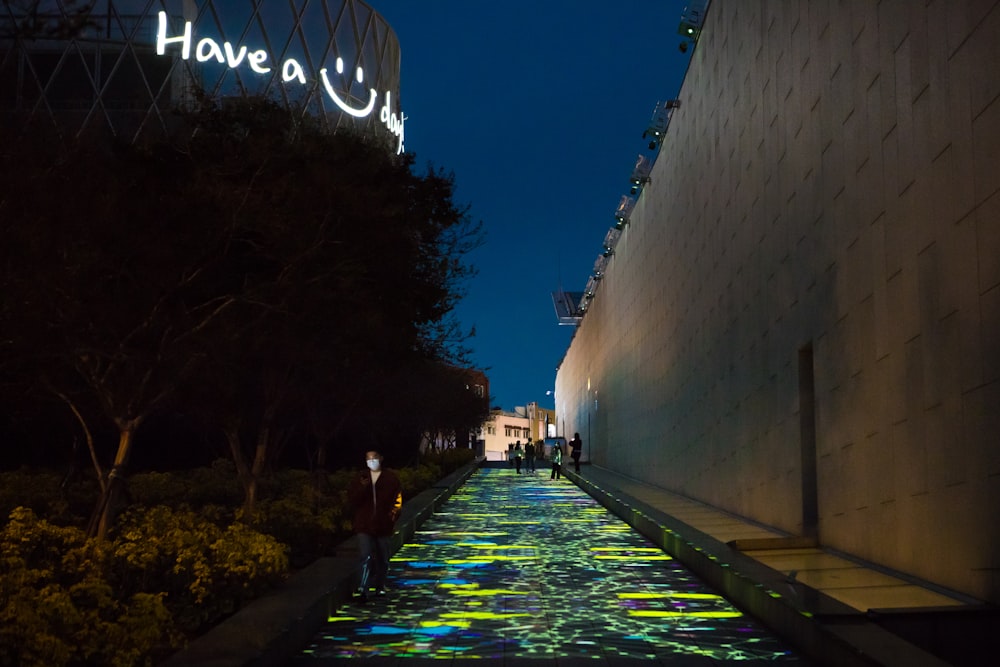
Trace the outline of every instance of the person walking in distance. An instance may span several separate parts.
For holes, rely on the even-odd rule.
[[[536,469],[535,465],[536,461],[536,447],[530,436],[525,446],[525,464],[526,472],[530,472],[534,473]]]
[[[552,470],[550,479],[560,479],[561,477],[562,450],[560,445],[557,443],[552,446],[550,455]]]
[[[571,450],[571,457],[574,462],[575,472],[580,474],[580,461],[582,454],[582,442],[579,433],[574,433],[574,437],[569,443]]]
[[[521,467],[523,454],[523,450],[519,439],[515,444],[514,451],[513,449],[516,472],[518,474],[522,473],[521,472]]]
[[[390,539],[402,505],[402,488],[398,475],[392,470],[382,467],[383,457],[378,451],[367,451],[365,458],[366,470],[360,473],[352,482],[348,490],[348,501],[354,510],[353,527],[358,539],[361,567],[358,595],[360,601],[365,603],[370,586],[374,587],[377,595],[385,595],[385,586],[390,556]]]

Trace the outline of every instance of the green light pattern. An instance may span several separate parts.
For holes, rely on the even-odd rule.
[[[547,476],[515,475],[512,470],[489,468],[478,471],[392,560],[389,596],[343,606],[300,655],[299,664],[306,665],[315,658],[411,657],[426,658],[645,658],[701,655],[712,659],[800,662],[785,646],[650,542],[566,480],[549,480]]]

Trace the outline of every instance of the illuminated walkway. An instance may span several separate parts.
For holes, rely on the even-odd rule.
[[[329,658],[448,658],[556,659],[561,663],[592,658],[682,660],[676,664],[709,664],[757,659],[804,665],[788,648],[568,480],[550,481],[548,470],[518,475],[506,468],[485,468],[478,470],[394,557],[389,596],[362,605],[352,602],[339,608],[294,664],[319,666]]]

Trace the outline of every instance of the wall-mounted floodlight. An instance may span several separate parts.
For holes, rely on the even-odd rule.
[[[678,30],[679,34],[692,40],[697,40],[703,26],[709,3],[709,0],[692,0],[682,13],[681,21]]]
[[[603,243],[605,257],[613,254],[621,235],[621,230],[614,228],[608,230]]]
[[[681,53],[686,53],[690,44],[695,44],[700,36],[709,4],[709,0],[693,0],[683,11],[680,24],[678,28],[678,33],[688,40],[680,43],[679,48]]]
[[[652,162],[643,155],[640,154],[633,170],[630,180],[633,186],[631,189],[631,194],[637,194],[645,184],[651,180],[649,176],[652,166]]]
[[[616,221],[616,229],[623,229],[625,225],[629,223],[631,214],[635,204],[635,199],[627,195],[623,195],[615,212],[614,217]]]
[[[667,130],[673,110],[680,106],[680,101],[675,99],[662,103],[658,102],[655,107],[649,124],[646,130],[643,134],[643,138],[651,138],[648,147],[651,151],[659,147]]]
[[[593,277],[599,280],[603,278],[609,259],[607,255],[600,254],[595,261],[592,273],[593,273]]]
[[[577,307],[577,312],[582,316],[587,310],[596,293],[599,283],[595,278],[591,277],[587,283],[584,291]]]

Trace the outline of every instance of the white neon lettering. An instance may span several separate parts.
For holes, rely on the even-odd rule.
[[[213,40],[209,38],[203,38],[198,43],[195,49],[195,57],[198,62],[205,62],[213,59],[221,64],[225,62],[225,59],[219,45]]]
[[[190,58],[191,42],[191,22],[186,22],[184,34],[178,37],[172,37],[168,38],[166,35],[167,25],[167,19],[166,12],[160,11],[158,15],[157,50],[157,55],[164,55],[165,51],[166,45],[180,42],[182,45],[182,59],[186,60]]]
[[[203,62],[213,60],[234,70],[245,62],[257,74],[269,74],[272,70],[266,64],[269,58],[268,52],[262,49],[251,50],[245,45],[235,46],[229,42],[224,42],[221,47],[217,41],[207,37],[198,41],[194,48],[196,61]],[[158,55],[165,55],[167,45],[180,45],[182,59],[190,60],[192,48],[192,21],[185,22],[183,35],[167,36],[167,13],[159,10],[156,50]],[[369,89],[370,98],[365,106],[359,109],[353,107],[340,97],[329,80],[327,69],[323,67],[319,74],[328,95],[343,112],[360,119],[371,114],[375,106],[378,93],[374,88]],[[406,115],[392,111],[391,92],[386,92],[385,101],[380,110],[380,120],[390,133],[398,138],[397,154],[404,152],[405,126]],[[296,60],[288,58],[282,65],[282,78],[284,82],[296,81],[305,86],[308,82],[303,66]],[[364,83],[364,70],[359,65],[354,72],[356,83]],[[344,59],[338,56],[335,63],[337,74],[344,74]]]
[[[226,57],[226,62],[230,68],[236,68],[242,61],[246,55],[248,50],[246,46],[241,46],[239,50],[238,55],[234,54],[232,44],[229,42],[225,42],[224,46]]]
[[[263,50],[257,50],[249,53],[249,59],[250,66],[252,70],[260,74],[266,74],[270,72],[271,68],[262,66],[264,62],[266,62],[268,58],[267,52]]]
[[[341,100],[333,88],[328,77],[326,68],[320,69],[320,75],[327,93],[339,108],[346,113],[355,117],[364,117],[370,114],[374,107],[376,101],[377,93],[374,89],[370,89],[370,99],[367,105],[361,109],[355,109]],[[342,72],[342,60],[338,57],[338,65]]]
[[[300,84],[306,84],[306,79],[304,71],[300,64],[295,59],[289,59],[284,62],[282,76],[284,82],[289,82],[294,79],[298,80]]]
[[[387,92],[385,102],[381,108],[380,113],[380,120],[389,130],[394,135],[398,138],[397,154],[401,154],[404,149],[404,126],[406,117],[401,113],[398,117],[391,109],[391,92]]]

